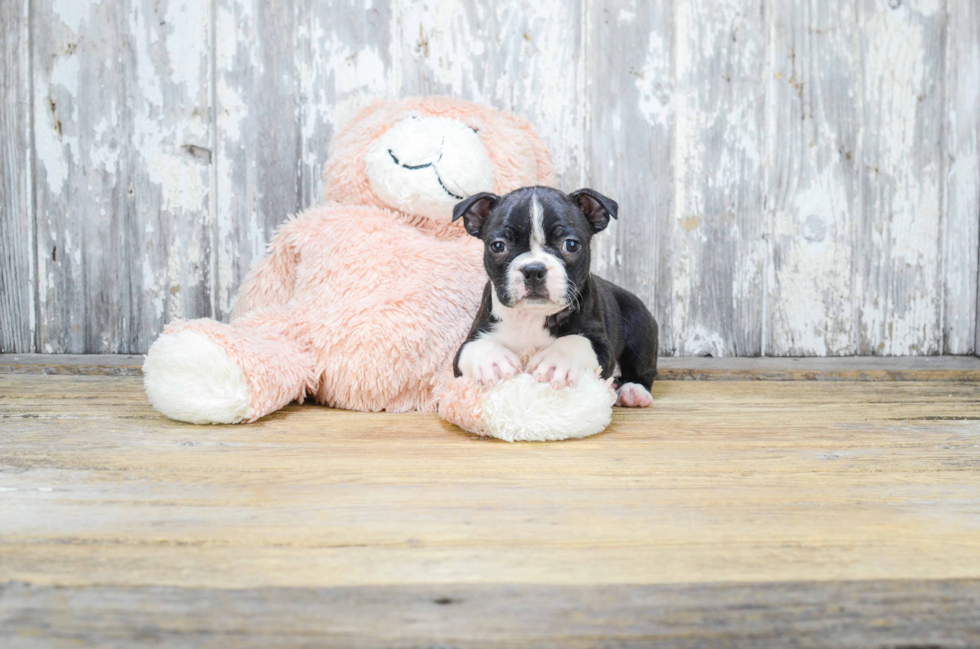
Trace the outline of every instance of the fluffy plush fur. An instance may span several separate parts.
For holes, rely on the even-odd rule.
[[[457,378],[447,388],[440,402],[439,411],[443,418],[471,432],[508,441],[551,441],[586,437],[603,431],[610,424],[612,408],[617,398],[611,379],[607,381],[593,375],[582,376],[573,388],[553,389],[549,384],[536,381],[530,374],[523,372],[512,379],[503,381],[489,389],[482,388],[471,378]]]
[[[459,195],[488,188],[500,195],[522,186],[554,183],[551,161],[543,142],[524,120],[494,109],[442,96],[379,102],[367,107],[337,136],[324,172],[324,205],[310,209],[285,223],[271,242],[266,256],[252,268],[241,290],[230,325],[207,319],[172,323],[148,351],[144,367],[146,392],[153,406],[170,418],[197,423],[250,422],[305,396],[332,407],[366,411],[436,410],[440,394],[458,396],[457,411],[470,413],[480,408],[481,391],[460,392],[452,384],[452,359],[472,323],[486,278],[482,263],[483,245],[450,220]],[[468,167],[463,161],[475,157],[477,163]],[[446,418],[453,418],[447,401]]]
[[[188,328],[162,338],[154,345],[144,362],[144,370],[146,389],[153,407],[169,417],[195,423],[233,423],[253,417],[248,381],[241,367],[234,363],[224,349],[199,332]],[[189,400],[184,394],[193,396]]]

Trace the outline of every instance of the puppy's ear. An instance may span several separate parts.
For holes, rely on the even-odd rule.
[[[570,198],[578,204],[586,218],[591,223],[594,233],[598,233],[607,227],[611,218],[617,218],[618,212],[618,206],[617,202],[591,189],[584,188],[569,194]]]
[[[464,220],[464,227],[469,234],[475,237],[479,237],[482,228],[490,212],[499,200],[499,196],[486,192],[473,195],[454,206],[452,222],[456,222],[461,216]]]

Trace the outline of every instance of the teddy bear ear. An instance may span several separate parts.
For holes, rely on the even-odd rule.
[[[479,237],[482,228],[490,212],[499,200],[499,196],[488,192],[482,192],[463,200],[453,208],[453,223],[461,217],[464,219],[464,227],[469,234],[475,237]]]
[[[584,215],[592,226],[594,233],[598,233],[607,227],[611,218],[618,218],[618,206],[617,202],[591,189],[583,188],[568,195],[581,209]]]

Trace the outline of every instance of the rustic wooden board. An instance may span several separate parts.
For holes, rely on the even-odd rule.
[[[944,16],[942,1],[860,0],[859,7],[862,93],[860,108],[862,131],[858,159],[861,173],[862,211],[854,239],[857,264],[854,289],[860,354],[940,354],[943,348],[942,306],[942,223],[941,212],[943,185],[942,124],[945,112],[942,93]]]
[[[942,356],[938,357],[800,357],[788,358],[754,357],[711,358],[701,357],[667,357],[660,359],[658,380],[751,380],[784,381],[917,381],[980,382],[980,358],[973,356]],[[94,355],[0,354],[0,374],[19,374],[141,376],[143,357],[139,355]]]
[[[291,3],[272,3],[259,0],[217,0],[215,37],[217,122],[216,189],[216,312],[220,318],[228,318],[239,286],[254,261],[260,258],[273,232],[288,216],[320,202],[321,172],[336,125],[352,111],[348,104],[356,106],[389,92],[392,9],[389,2],[303,1]]]
[[[856,353],[853,300],[853,235],[860,204],[860,166],[857,156],[860,119],[853,107],[860,99],[861,87],[858,15],[854,2],[814,0],[799,3],[791,0],[772,2],[770,51],[771,73],[768,80],[770,100],[767,178],[770,214],[769,238],[771,254],[766,353],[775,356],[844,356]]]
[[[126,645],[134,636],[166,644],[280,637],[275,644],[328,646],[455,643],[467,646],[581,646],[696,641],[767,647],[776,638],[801,638],[800,646],[970,646],[976,643],[980,509],[975,496],[980,485],[980,385],[975,383],[659,382],[651,410],[617,410],[608,432],[589,439],[553,444],[509,444],[470,436],[428,414],[364,414],[295,405],[249,426],[192,426],[163,419],[147,406],[138,377],[0,376],[0,585],[0,632],[5,647],[44,641]]]
[[[34,228],[31,172],[29,2],[25,0],[3,2],[0,6],[0,352],[34,352]]]
[[[143,355],[70,355],[48,354],[0,354],[0,374],[44,374],[141,376],[143,359]]]
[[[309,587],[440,583],[639,584],[885,579],[955,579],[980,577],[977,490],[980,486],[980,385],[967,383],[661,382],[654,387],[655,407],[641,412],[618,409],[607,433],[584,440],[559,444],[509,444],[472,437],[428,414],[355,414],[313,406],[293,406],[249,426],[192,426],[164,419],[147,406],[138,377],[20,376],[0,375],[0,483],[3,499],[0,580],[70,586],[169,585],[190,588]]]
[[[672,230],[674,191],[673,147],[674,109],[673,11],[663,3],[636,3],[628,7],[617,1],[590,2],[586,36],[589,121],[586,164],[587,184],[619,201],[619,219],[593,240],[594,269],[598,274],[629,289],[642,298],[659,322],[661,354],[676,354],[677,344],[673,326],[673,305],[674,247],[672,238],[664,235]]]
[[[33,47],[35,178],[37,208],[38,350],[46,353],[128,352],[145,350],[167,320],[182,315],[210,314],[210,267],[209,168],[210,164],[209,45],[210,24],[208,4],[185,1],[129,0],[121,2],[32,3]]]
[[[679,355],[754,356],[762,353],[762,328],[765,317],[764,282],[767,252],[763,178],[766,148],[764,75],[767,68],[765,1],[733,3],[716,0],[699,0],[675,4],[674,26],[676,71],[675,86],[674,213],[670,230],[659,235],[668,238],[673,249],[672,314],[673,345]]]
[[[943,263],[945,271],[944,287],[944,354],[973,353],[980,348],[977,342],[977,298],[978,248],[980,220],[980,4],[971,0],[946,0],[947,14],[945,68],[945,139],[944,236]]]
[[[862,357],[724,358],[681,357],[660,359],[658,379],[663,380],[755,380],[778,381],[925,381],[980,382],[980,358],[973,356],[944,356],[940,357]]]
[[[142,646],[329,647],[507,647],[591,648],[596,646],[633,647],[770,647],[775,646],[852,648],[883,647],[960,647],[980,644],[976,611],[980,603],[980,580],[925,581],[887,580],[848,582],[785,582],[750,584],[617,585],[567,586],[467,584],[331,588],[185,589],[170,587],[93,587],[66,589],[17,583],[0,586],[0,639],[6,648],[34,647],[41,638],[47,647],[76,646],[125,647]]]
[[[473,0],[403,0],[398,6],[398,30],[395,42],[397,72],[395,89],[402,94],[451,94],[516,112],[530,120],[552,151],[560,187],[568,191],[581,187],[583,182],[584,138],[586,92],[582,46],[582,0],[544,0],[536,2],[481,2]]]

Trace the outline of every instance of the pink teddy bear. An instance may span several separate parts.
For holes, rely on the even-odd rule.
[[[453,206],[463,198],[487,190],[501,195],[522,186],[555,184],[551,158],[543,142],[525,120],[495,109],[448,97],[425,97],[373,103],[337,134],[324,173],[324,203],[286,221],[270,243],[265,257],[253,266],[241,289],[230,325],[208,319],[172,322],[146,354],[143,383],[152,406],[170,418],[195,423],[249,423],[306,396],[331,407],[365,411],[435,411],[440,397],[449,390],[458,403],[444,406],[446,417],[479,430],[481,392],[452,378],[452,359],[472,323],[487,278],[482,265],[482,244],[451,221]]]

